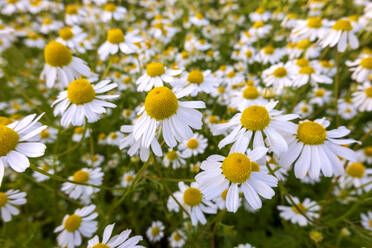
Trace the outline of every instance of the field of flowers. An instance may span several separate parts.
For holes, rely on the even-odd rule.
[[[269,248],[321,247],[330,248],[372,247],[372,2],[368,0],[202,0],[198,1],[180,0],[0,0],[0,247],[71,248],[77,247],[98,248],[168,247]]]

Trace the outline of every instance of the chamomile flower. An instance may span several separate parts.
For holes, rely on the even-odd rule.
[[[315,40],[321,37],[322,37],[324,30],[323,22],[322,18],[317,16],[318,17],[310,17],[306,20],[299,20],[296,26],[297,27],[292,30],[293,35],[298,37],[302,39],[308,39],[313,42]]]
[[[124,174],[122,178],[121,184],[123,187],[127,187],[132,184],[133,181],[136,176],[136,175],[133,171],[129,171],[125,173]]]
[[[321,171],[326,178],[335,175],[343,175],[344,169],[339,158],[339,157],[353,162],[356,161],[356,153],[349,148],[342,146],[356,142],[352,139],[338,139],[349,134],[350,132],[346,127],[341,126],[336,129],[328,131],[326,129],[330,123],[324,119],[318,119],[314,121],[305,120],[299,123],[292,134],[292,136],[288,137],[289,146],[287,151],[280,156],[279,165],[288,168],[294,163],[294,170],[296,178],[304,178],[308,173],[311,178],[315,179],[319,177]]]
[[[141,42],[142,40],[141,38],[136,36],[131,33],[127,33],[124,37],[122,30],[118,28],[113,28],[115,29],[110,29],[107,34],[107,40],[99,47],[98,52],[99,55],[101,60],[105,60],[110,54],[115,54],[120,50],[122,53],[127,54],[135,53],[139,51],[139,47],[135,44]]]
[[[207,221],[205,217],[204,213],[211,214],[216,214],[217,210],[216,206],[211,201],[207,200],[201,191],[200,187],[197,183],[193,183],[189,186],[185,185],[183,182],[179,182],[178,185],[180,191],[179,191],[174,194],[175,196],[189,214],[191,219],[192,225],[196,226],[199,222],[204,225]],[[179,208],[179,206],[175,206],[170,209],[174,208],[178,211],[184,211]],[[174,201],[173,204],[177,204]],[[186,214],[183,215],[186,216]]]
[[[275,89],[280,91],[285,87],[292,86],[291,71],[288,65],[282,64],[284,63],[281,63],[274,65],[263,71],[262,74],[263,81],[265,85],[270,87],[271,86]]]
[[[36,114],[32,114],[27,116],[20,120],[6,125],[0,124],[0,186],[4,175],[4,167],[9,166],[18,173],[23,172],[30,166],[29,157],[31,158],[40,157],[44,155],[46,147],[43,143],[35,142],[34,137],[40,134],[48,126],[42,126],[38,121],[43,115],[36,116]]]
[[[357,188],[367,183],[372,181],[372,169],[366,167],[363,163],[359,162],[355,162],[353,163],[349,163],[346,167],[345,174],[341,180],[343,181],[344,186],[351,187],[355,187]],[[371,184],[362,188],[363,191],[368,192],[371,188],[372,190],[372,185]]]
[[[106,143],[110,145],[112,145],[119,146],[120,142],[120,141],[123,137],[123,134],[118,131],[114,132],[111,132],[107,137]]]
[[[337,44],[337,48],[338,52],[344,52],[349,44],[352,49],[355,49],[359,47],[359,43],[358,39],[355,34],[356,30],[353,26],[352,22],[346,19],[340,19],[333,24],[330,29],[324,31],[319,41],[320,46],[324,48],[328,46],[333,47]]]
[[[264,64],[270,63],[273,64],[277,63],[283,57],[285,52],[283,49],[279,48],[274,48],[274,47],[269,45],[261,49],[256,57],[256,60]]]
[[[309,224],[309,221],[300,213],[306,214],[309,218],[314,219],[316,218],[320,215],[316,212],[320,210],[320,209],[319,205],[315,202],[310,200],[309,198],[304,198],[306,199],[302,202],[296,197],[292,197],[293,200],[296,205],[297,206],[287,206],[279,205],[278,208],[280,212],[280,215],[283,219],[288,220],[293,223],[301,226],[305,226]],[[286,198],[287,202],[291,203],[288,198]],[[300,208],[301,212],[298,210]]]
[[[346,61],[346,65],[352,68],[349,69],[353,72],[351,78],[356,81],[362,83],[368,80],[368,76],[372,74],[372,56],[364,56],[360,58],[359,58],[354,61]]]
[[[169,69],[165,68],[163,64],[159,62],[150,62],[146,67],[146,72],[139,78],[138,78],[136,82],[138,91],[149,91],[153,88],[155,87],[159,87],[164,85],[164,83],[172,83],[175,79],[175,77],[179,76],[182,72],[182,70],[178,69]]]
[[[107,112],[106,108],[114,108],[116,105],[105,100],[111,100],[117,98],[119,95],[105,95],[101,94],[111,90],[117,87],[117,83],[110,83],[110,80],[105,80],[101,81],[95,85],[93,85],[86,79],[78,79],[71,82],[68,86],[67,90],[60,93],[56,101],[53,103],[55,116],[60,115],[62,116],[61,123],[62,126],[66,127],[71,124],[74,126],[80,126],[84,124],[86,119],[90,123],[96,122],[102,114]]]
[[[368,163],[368,164],[372,164],[372,146],[367,146],[363,148],[362,148],[359,153],[360,154],[359,156],[362,161]]]
[[[209,21],[205,18],[204,18],[203,14],[199,13],[196,14],[196,15],[190,18],[190,21],[193,25],[198,26],[205,26],[209,24]]]
[[[86,62],[79,58],[72,56],[71,50],[61,43],[57,41],[50,41],[46,46],[44,50],[44,56],[46,64],[45,64],[40,76],[40,77],[46,81],[48,87],[53,87],[53,86],[57,80],[61,83],[60,87],[66,87],[73,80],[81,77],[82,76],[89,77],[93,76]]]
[[[272,101],[266,104],[254,105],[247,107],[239,113],[235,114],[232,119],[227,122],[215,126],[213,131],[214,135],[222,134],[225,130],[229,130],[229,134],[219,142],[218,146],[220,149],[225,146],[232,143],[231,151],[234,152],[238,150],[244,152],[248,149],[248,145],[253,138],[253,148],[265,146],[264,135],[267,137],[270,149],[276,154],[279,155],[287,150],[288,146],[282,134],[283,133],[287,133],[295,130],[296,125],[288,121],[297,118],[297,114],[281,115],[281,111],[273,110],[277,103]]]
[[[46,144],[53,143],[56,139],[58,132],[58,130],[52,127],[49,127],[40,132],[39,137],[41,142]]]
[[[310,65],[306,65],[299,68],[295,74],[293,74],[293,82],[294,86],[300,87],[304,85],[309,83],[313,85],[317,86],[318,83],[331,84],[333,81],[330,77],[324,74],[322,74],[314,67]]]
[[[166,87],[156,87],[149,92],[146,97],[144,107],[142,107],[139,114],[141,115],[135,123],[133,129],[133,135],[136,140],[141,140],[141,146],[148,148],[155,138],[157,131],[162,133],[165,142],[169,147],[173,147],[177,145],[177,141],[181,142],[192,137],[193,133],[191,128],[197,129],[201,129],[202,125],[202,114],[194,109],[205,108],[204,102],[200,101],[179,101],[177,95],[170,89]]]
[[[180,151],[181,149],[182,157],[187,158],[192,157],[190,156],[195,156],[199,154],[203,154],[205,150],[208,145],[208,141],[203,135],[196,133],[190,139],[183,141],[179,146]]]
[[[326,90],[327,89],[321,88],[316,88],[312,91],[314,92],[309,102],[310,104],[314,104],[320,106],[322,106],[330,101],[331,92]]]
[[[99,189],[94,187],[65,182],[62,186],[61,190],[67,194],[73,199],[80,199],[84,204],[90,203],[91,199],[93,193],[99,192]],[[67,179],[80,183],[86,183],[96,185],[98,186],[102,184],[103,176],[104,175],[100,168],[91,169],[87,168],[82,169],[77,171],[71,176]]]
[[[114,224],[108,225],[105,228],[103,233],[102,242],[99,241],[99,239],[98,235],[94,236],[91,240],[88,241],[88,245],[87,248],[140,248],[144,248],[144,246],[138,245],[138,241],[139,242],[143,239],[141,235],[134,236],[130,238],[129,237],[131,230],[128,229],[123,231],[119,234],[112,237],[111,236],[114,228],[115,222]]]
[[[102,15],[102,19],[104,22],[108,22],[112,20],[110,19],[113,19],[117,21],[122,20],[125,18],[125,13],[126,15],[127,11],[125,7],[115,5],[115,3],[111,2],[109,2],[104,5],[104,10]]]
[[[254,22],[252,27],[249,29],[249,33],[253,35],[254,36],[261,38],[265,37],[271,30],[272,29],[272,25],[268,24],[265,24],[264,21],[257,21],[255,22]]]
[[[73,26],[71,27],[67,26],[62,28],[58,31],[59,37],[55,40],[57,41],[71,49],[75,49],[76,50],[80,43],[86,38],[86,34],[84,33],[83,32],[81,28],[77,26]]]
[[[83,22],[84,22],[84,16],[86,16],[86,13],[84,9],[79,7],[77,4],[67,4],[65,8],[65,22],[69,25],[79,24]]]
[[[361,216],[362,221],[361,223],[364,228],[368,230],[372,231],[372,211],[368,211],[367,213],[362,213]]]
[[[22,205],[26,203],[26,193],[18,190],[13,190],[11,189],[5,192],[0,192],[0,203],[1,217],[4,222],[8,222],[12,220],[12,216],[15,216],[19,214],[19,210],[13,205],[19,206],[17,205]]]
[[[208,70],[206,71],[201,71],[197,69],[195,69],[190,72],[185,74],[181,79],[175,86],[175,92],[182,92],[183,95],[187,95],[196,96],[199,92],[204,92],[209,94],[215,90],[218,84],[218,83],[215,78],[211,73],[212,72]]]
[[[176,231],[174,231],[169,238],[169,241],[170,245],[172,248],[183,247],[186,241],[186,236],[182,231],[178,230]]]
[[[171,149],[170,148],[166,154],[165,154],[163,162],[165,167],[169,167],[171,165],[173,169],[176,169],[184,166],[186,163],[184,158],[179,151]]]
[[[313,112],[313,106],[304,101],[302,101],[298,104],[297,104],[294,110],[294,113],[299,115],[301,117],[306,117],[312,114]]]
[[[88,165],[93,167],[97,167],[101,165],[104,160],[104,156],[103,156],[99,154],[94,154],[88,153],[82,156],[82,162],[83,162]]]
[[[97,221],[93,220],[97,218],[98,214],[94,211],[96,207],[95,205],[90,205],[79,209],[75,210],[74,214],[70,215],[66,215],[63,220],[61,225],[55,228],[54,232],[59,234],[57,238],[58,244],[62,247],[73,248],[82,245],[82,236],[88,238],[89,238],[96,232],[97,228]]]
[[[357,113],[356,107],[354,105],[351,100],[349,100],[339,99],[338,108],[338,112],[343,119],[348,120],[349,120],[354,117]]]
[[[367,82],[362,85],[359,85],[357,91],[353,93],[353,96],[352,101],[353,103],[359,111],[372,111],[372,84],[368,82]]]
[[[199,185],[201,190],[207,199],[213,199],[222,194],[227,188],[226,205],[227,211],[236,212],[239,206],[239,193],[242,192],[246,200],[253,209],[258,209],[262,207],[262,202],[259,195],[266,199],[271,199],[275,193],[272,188],[277,186],[277,179],[273,176],[267,174],[260,171],[258,163],[266,154],[268,148],[258,147],[252,151],[248,149],[247,156],[245,153],[246,149],[242,149],[238,152],[232,152],[226,157],[219,155],[215,155],[209,156],[206,160],[202,162],[201,168],[203,171],[198,174],[195,178]]]
[[[164,234],[164,230],[165,228],[162,222],[160,221],[153,221],[150,227],[147,229],[146,234],[148,238],[151,242],[155,242],[159,241],[163,238]]]

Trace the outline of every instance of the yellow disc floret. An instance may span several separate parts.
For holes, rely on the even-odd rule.
[[[0,125],[0,157],[3,156],[7,155],[9,152],[15,149],[18,143],[19,137],[18,133],[16,132],[12,129],[6,126],[2,125]]]
[[[253,131],[262,130],[266,128],[269,125],[270,121],[270,117],[268,112],[266,108],[262,106],[254,105],[245,109],[242,114],[241,119],[241,124],[247,129]]]
[[[119,44],[125,41],[125,38],[123,33],[121,29],[117,28],[114,28],[109,30],[107,36],[107,41],[111,43],[112,44]]]
[[[279,67],[275,69],[273,73],[274,76],[278,78],[282,78],[286,76],[287,75],[287,71],[286,68],[282,67]]]
[[[368,146],[363,149],[363,154],[368,157],[372,157],[372,146]]]
[[[370,87],[369,87],[365,89],[365,93],[367,97],[372,98],[372,86]]]
[[[187,81],[193,84],[199,84],[203,83],[204,79],[204,77],[203,73],[199,70],[193,70],[188,74]]]
[[[80,170],[76,171],[73,175],[73,181],[77,182],[84,183],[88,182],[90,176],[88,172],[83,170]]]
[[[156,226],[154,227],[152,227],[151,232],[152,236],[158,236],[160,233],[160,228]]]
[[[264,26],[264,22],[262,21],[257,21],[253,24],[253,28],[257,29],[263,27]]]
[[[303,66],[305,67],[301,67],[299,71],[300,74],[303,74],[310,75],[314,73],[315,73],[315,71],[313,67],[311,66]]]
[[[251,100],[258,98],[260,94],[259,93],[258,89],[256,87],[252,86],[248,86],[244,89],[243,93],[243,97],[246,99]]]
[[[68,95],[67,95],[70,102],[74,104],[79,105],[91,102],[95,97],[96,93],[93,87],[88,80],[84,79],[79,79],[72,81],[69,85],[67,91]]]
[[[309,65],[309,60],[308,60],[304,58],[300,58],[302,59],[297,59],[296,61],[296,65],[300,67],[305,67]]]
[[[73,33],[71,28],[69,27],[63,27],[63,28],[59,30],[59,37],[66,41],[72,39],[74,37],[74,33]]]
[[[361,58],[360,65],[360,66],[368,70],[372,70],[372,57],[367,57],[362,59]]]
[[[233,183],[242,183],[249,179],[250,175],[252,171],[252,168],[250,159],[245,155],[241,153],[230,153],[224,160],[222,164],[222,171],[224,175],[227,179]]]
[[[263,50],[265,54],[270,55],[274,53],[275,49],[273,46],[267,46],[263,48]]]
[[[162,120],[166,119],[170,117],[176,113],[178,109],[178,101],[176,95],[169,88],[165,87],[156,87],[150,91],[146,97],[145,102],[145,109],[147,114],[151,117],[157,120]]]
[[[332,29],[339,31],[348,31],[352,30],[352,26],[350,21],[348,20],[338,20],[332,27]]]
[[[104,10],[108,12],[115,12],[116,9],[116,5],[115,4],[110,2],[111,3],[106,3],[105,7],[104,5]]]
[[[351,164],[347,166],[346,171],[349,176],[356,178],[362,178],[364,176],[365,172],[365,166],[360,162],[354,162],[356,163],[351,163]]]
[[[0,192],[0,208],[4,207],[8,201],[8,195],[6,193]]]
[[[202,194],[200,190],[196,188],[192,187],[190,187],[184,191],[183,196],[184,203],[188,205],[189,206],[195,206],[200,204],[202,200]]]
[[[323,144],[326,138],[326,129],[320,124],[316,122],[310,121],[304,121],[298,125],[297,133],[297,137],[300,141],[306,145],[318,145]]]
[[[6,117],[2,116],[0,116],[0,125],[4,125],[5,126],[13,122],[12,121],[12,120]]]
[[[176,151],[172,150],[171,150],[169,151],[168,151],[166,155],[167,159],[172,161],[178,158],[178,153]]]
[[[293,213],[294,212],[297,214],[301,214],[299,210],[302,210],[300,211],[304,213],[306,212],[306,208],[302,203],[298,203],[297,205],[296,203],[296,206],[292,206]],[[295,207],[297,206],[297,208]]]
[[[192,139],[188,140],[187,145],[188,148],[193,150],[197,148],[199,144],[197,139],[195,138],[190,138]]]
[[[77,230],[80,226],[82,221],[82,218],[78,215],[74,214],[69,216],[68,216],[64,223],[64,228],[69,232],[73,232]]]
[[[72,54],[69,48],[66,47],[66,46],[59,42],[55,41],[50,41],[46,46],[44,50],[44,56],[46,63],[54,67],[62,67],[67,65],[71,63],[72,58]]]
[[[308,18],[307,23],[307,27],[317,29],[321,27],[322,27],[322,19],[319,17],[310,17],[312,18]]]
[[[165,69],[163,64],[159,62],[152,62],[146,66],[146,72],[150,77],[154,77],[159,76],[165,73]]]
[[[111,248],[107,245],[102,243],[99,243],[95,245],[91,248]]]

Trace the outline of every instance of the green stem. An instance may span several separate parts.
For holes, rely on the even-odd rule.
[[[80,146],[83,142],[85,138],[88,127],[87,129],[87,125],[85,125],[84,128],[83,134],[79,142],[75,145],[69,149],[61,153],[57,154],[54,155],[57,157],[59,157],[67,154],[75,150],[80,147]]]

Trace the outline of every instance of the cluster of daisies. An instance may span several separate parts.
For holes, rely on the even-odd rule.
[[[37,243],[72,248],[199,247],[266,247],[271,237],[296,239],[300,248],[311,242],[350,247],[366,244],[355,240],[354,235],[372,236],[372,212],[366,208],[372,188],[372,51],[371,42],[372,20],[372,3],[367,0],[355,0],[343,3],[323,0],[295,1],[248,4],[239,0],[219,0],[212,6],[181,0],[152,1],[146,0],[134,1],[86,0],[69,4],[62,1],[40,0],[9,0],[0,2],[0,203],[2,222],[34,222],[47,233]],[[53,196],[35,204],[40,187]],[[244,216],[266,223],[263,227],[249,222]],[[295,231],[298,227],[306,235],[299,240]],[[5,238],[11,231],[3,228]],[[54,201],[54,209],[50,210],[50,201]]]

